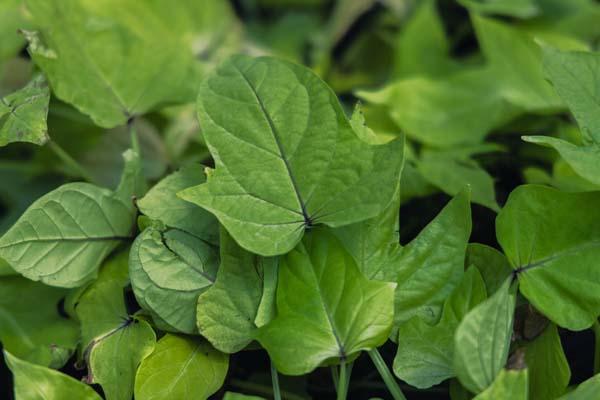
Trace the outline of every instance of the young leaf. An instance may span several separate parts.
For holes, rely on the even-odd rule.
[[[414,317],[399,327],[398,336],[398,347],[394,363],[394,372],[401,379],[412,386],[420,388],[428,388],[454,376],[453,366],[454,340],[454,333],[463,317],[474,307],[486,299],[486,288],[481,276],[475,267],[470,267],[465,273],[462,280],[445,302],[440,321],[434,327],[418,317]]]
[[[196,163],[182,168],[178,171],[168,176],[155,185],[146,195],[136,203],[142,213],[153,219],[162,221],[167,226],[185,231],[213,245],[218,245],[218,223],[214,216],[203,209],[196,206],[177,197],[176,193],[184,189],[204,183],[206,178],[201,166]]]
[[[366,144],[356,136],[335,95],[314,73],[304,67],[271,58],[252,58],[237,55],[224,63],[201,86],[198,102],[198,111],[205,139],[216,163],[216,170],[209,174],[207,183],[181,192],[182,197],[211,211],[241,246],[260,255],[269,256],[288,252],[299,242],[306,228],[322,224],[334,227],[346,225],[377,216],[392,198],[402,163],[400,157],[402,142],[397,140],[385,145],[375,146]],[[233,119],[230,111],[233,107],[236,111]]]
[[[304,241],[281,260],[277,293],[277,317],[259,329],[257,339],[266,350],[280,372],[291,375],[307,374],[326,361],[347,360],[362,351],[374,348],[385,342],[392,328],[394,284],[367,280],[360,272],[355,262],[332,235],[323,231],[315,231],[306,236]]]
[[[261,305],[266,302],[265,308],[272,309],[274,305],[274,294],[269,292],[269,288],[276,285],[269,285],[269,281],[276,280],[277,268],[277,258],[264,258],[250,253],[243,249],[222,228],[220,242],[220,249],[221,261],[215,284],[199,296],[197,308],[197,323],[200,333],[217,349],[226,353],[234,353],[241,350],[254,339],[257,328],[269,321],[259,321],[259,313]]]
[[[206,399],[218,390],[223,384],[228,368],[228,356],[216,351],[208,344],[200,339],[169,334],[159,340],[153,353],[143,361],[138,370],[135,382],[135,400]]]
[[[62,399],[101,400],[101,398],[92,388],[69,376],[58,371],[30,363],[14,356],[8,352],[4,351],[5,360],[14,377],[14,394],[17,399],[22,400],[35,400],[42,399],[57,400]]]
[[[80,286],[96,277],[98,268],[105,257],[123,241],[130,238],[135,218],[135,208],[131,199],[139,185],[139,158],[136,153],[130,151],[123,154],[127,161],[121,183],[115,192],[86,183],[68,183],[48,193],[35,201],[0,239],[0,257],[6,260],[15,271],[30,279],[43,282],[49,285],[69,288]]]
[[[588,379],[582,383],[578,385],[576,389],[559,398],[559,400],[586,400],[594,398],[599,393],[600,389],[600,374],[598,374],[593,377]]]
[[[62,368],[61,360],[55,357],[61,352],[72,353],[76,347],[79,336],[78,326],[71,320],[61,317],[58,312],[58,303],[66,294],[65,290],[51,287],[16,276],[0,277],[0,340],[7,351],[25,361],[54,368]]]
[[[1,99],[0,100],[0,146],[15,142],[28,142],[39,145],[42,145],[48,141],[47,124],[48,105],[50,97],[50,92],[45,79],[42,75],[39,75],[23,88]]]
[[[207,34],[207,28],[229,25],[231,18],[227,5],[219,0],[203,1],[200,8],[191,1],[182,1],[169,6],[160,2],[150,2],[103,0],[98,3],[88,3],[72,0],[27,0],[27,6],[39,32],[26,32],[31,57],[47,76],[57,97],[72,104],[84,113],[90,115],[97,125],[108,128],[124,124],[130,117],[147,112],[162,103],[189,101],[193,96],[198,79],[199,68],[196,64],[193,44],[199,33]]]
[[[196,237],[176,229],[170,230],[164,233],[154,228],[148,228],[137,237],[131,248],[129,267],[131,282],[136,298],[141,305],[154,313],[176,330],[185,333],[196,333],[196,305],[200,294],[213,284],[218,266],[218,254],[215,248]]]
[[[454,341],[454,370],[461,383],[472,392],[479,393],[491,385],[506,363],[511,340],[516,294],[516,285],[511,285],[513,278],[508,278],[496,293],[470,311],[461,322],[456,331]]]
[[[513,267],[518,273],[520,291],[537,309],[558,325],[573,330],[581,330],[591,326],[600,313],[600,298],[597,294],[600,289],[600,272],[596,266],[600,251],[600,210],[593,205],[600,203],[600,192],[574,193],[564,193],[548,187],[533,185],[523,185],[514,190],[496,220],[496,231],[498,240]]]
[[[525,362],[529,371],[529,398],[534,399],[555,399],[565,392],[571,377],[571,373],[568,362],[564,353],[556,325],[550,324],[541,335],[530,342],[525,344]]]
[[[108,400],[130,400],[133,394],[135,374],[140,362],[152,352],[156,341],[156,337],[154,332],[147,322],[140,320],[135,320],[128,316],[125,304],[122,281],[107,274],[87,289],[80,299],[76,307],[77,316],[81,322],[82,336],[82,345],[88,369],[87,382],[92,383],[100,383]]]
[[[475,400],[494,400],[499,399],[522,400],[528,400],[528,369],[516,370],[510,370],[502,369],[492,384],[484,391],[472,399]]]

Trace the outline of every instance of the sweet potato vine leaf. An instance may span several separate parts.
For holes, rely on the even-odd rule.
[[[223,63],[201,86],[198,101],[198,112],[205,139],[215,161],[216,169],[209,172],[208,183],[180,192],[182,197],[212,212],[241,246],[257,254],[268,256],[286,253],[300,241],[306,229],[321,224],[336,227],[375,217],[388,204],[394,193],[402,162],[401,152],[402,141],[396,140],[384,145],[370,145],[357,138],[334,93],[311,70],[288,62],[266,57],[256,58],[236,56]]]
[[[201,339],[192,337],[167,334],[159,340],[153,353],[141,363],[136,376],[135,385],[135,399],[142,400],[200,399],[205,400],[219,389],[223,384],[227,373],[229,361],[227,356],[215,350],[207,343]]]
[[[80,286],[96,277],[98,268],[107,255],[124,241],[130,239],[136,212],[132,199],[142,189],[141,168],[138,154],[131,149],[123,154],[126,162],[120,186],[114,192],[88,183],[69,183],[61,186],[38,199],[25,211],[17,221],[0,239],[0,257],[7,261],[13,269],[27,278],[53,286],[66,287],[75,287]]]
[[[597,267],[597,261],[600,256],[600,209],[596,206],[600,201],[600,192],[567,193],[543,186],[533,185],[523,185],[513,191],[496,221],[496,232],[498,240],[513,267],[517,272],[521,293],[540,311],[559,326],[573,330],[580,330],[590,327],[600,314],[600,271]]]
[[[536,143],[554,148],[573,169],[580,176],[595,184],[600,184],[600,54],[585,52],[563,52],[549,48],[546,48],[544,58],[544,64],[547,75],[557,92],[566,103],[580,126],[584,144],[580,146],[562,139],[545,136],[524,136],[523,139],[529,142]]]
[[[50,96],[50,92],[45,79],[41,74],[35,78],[25,87],[1,99],[0,100],[0,146],[15,142],[28,142],[39,145],[42,145],[48,141],[47,124],[48,107]]]
[[[255,255],[241,248],[223,228],[220,240],[221,262],[215,283],[199,296],[197,308],[197,322],[200,333],[218,350],[228,353],[234,353],[241,350],[251,342],[255,337],[257,329],[271,320],[274,313],[275,301],[275,289],[277,285],[278,258],[274,257],[267,258]]]
[[[69,399],[92,400],[101,400],[101,397],[97,394],[93,388],[65,374],[55,370],[27,362],[16,357],[5,350],[4,353],[5,360],[14,377],[14,393],[16,398],[24,400],[51,399]]]
[[[219,261],[218,249],[194,236],[177,229],[172,229],[164,232],[152,227],[145,230],[137,237],[131,248],[129,267],[131,282],[136,298],[141,306],[150,311],[177,331],[190,334],[197,333],[196,322],[196,306],[199,294],[206,290],[214,283]]]
[[[528,390],[529,378],[527,369],[515,370],[510,370],[502,369],[491,385],[484,391],[473,398],[473,400],[493,400],[500,399],[523,400],[528,400]]]
[[[324,230],[317,230],[307,235],[302,243],[284,257],[280,263],[276,302],[277,315],[273,320],[259,329],[257,339],[268,352],[278,371],[291,375],[306,374],[325,362],[336,362],[354,357],[361,351],[377,347],[385,342],[392,328],[393,316],[393,296],[395,284],[383,282],[370,281],[362,275],[355,262],[334,236]]]

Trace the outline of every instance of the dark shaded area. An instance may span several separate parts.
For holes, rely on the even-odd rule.
[[[595,339],[593,331],[589,329],[577,332],[561,329],[559,332],[563,348],[571,369],[571,376],[570,385],[578,384],[593,376]]]

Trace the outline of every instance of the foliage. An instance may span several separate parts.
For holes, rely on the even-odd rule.
[[[171,2],[126,0],[5,0],[0,3],[0,339],[0,398],[125,400],[370,398],[501,399],[596,399],[600,391],[600,77],[600,4],[594,0],[216,0]]]

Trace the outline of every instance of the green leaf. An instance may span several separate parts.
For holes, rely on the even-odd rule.
[[[2,37],[2,41],[0,41],[0,64],[4,61],[16,55],[25,44],[25,39],[17,31],[29,25],[26,19],[26,13],[21,0],[5,0],[0,3],[0,37]]]
[[[139,156],[131,150],[123,154],[126,162],[121,183],[115,192],[86,183],[68,183],[46,194],[34,202],[0,240],[0,257],[6,260],[14,270],[26,277],[49,285],[69,288],[83,285],[96,277],[98,268],[103,260],[122,242],[130,239],[136,212],[132,198],[143,185],[140,177]]]
[[[596,267],[600,251],[600,210],[593,206],[600,201],[600,192],[574,193],[564,193],[548,187],[533,185],[523,185],[513,191],[496,221],[496,232],[498,240],[513,267],[517,271],[521,293],[540,311],[559,326],[574,330],[581,330],[591,326],[600,313],[600,298],[596,295],[600,289],[600,272]]]
[[[497,250],[489,246],[476,243],[470,243],[467,248],[467,254],[465,262],[466,266],[474,265],[479,271],[486,285],[488,295],[495,293],[512,273],[512,269],[506,256]]]
[[[60,372],[24,361],[12,355],[8,352],[4,351],[5,361],[13,374],[14,380],[14,394],[17,399],[22,400],[56,400],[69,399],[92,400],[101,400],[101,398],[92,388],[69,376]]]
[[[0,100],[0,146],[15,142],[27,142],[39,145],[42,145],[48,141],[47,117],[50,92],[44,77],[40,75],[35,78],[23,88],[1,99]]]
[[[208,344],[200,339],[169,334],[159,340],[153,353],[143,361],[137,373],[135,387],[135,400],[206,399],[221,387],[225,379],[228,367],[228,356],[216,351]]]
[[[343,226],[378,215],[392,198],[401,167],[401,140],[378,146],[368,145],[357,137],[332,91],[312,72],[304,67],[271,58],[251,58],[239,56],[230,59],[202,84],[198,101],[198,112],[206,141],[215,161],[216,169],[208,175],[208,183],[180,192],[182,197],[212,212],[241,246],[260,255],[269,256],[288,252],[300,241],[306,228],[314,225]],[[230,111],[233,107],[236,111],[234,119]]]
[[[584,146],[577,146],[565,140],[546,136],[523,136],[522,139],[527,142],[539,144],[545,146],[554,148],[560,155],[573,169],[578,175],[597,185],[600,185],[600,144],[592,144]]]
[[[325,362],[343,360],[353,357],[363,350],[375,348],[385,342],[392,328],[393,316],[392,301],[395,284],[367,280],[360,272],[355,262],[332,235],[324,231],[317,230],[306,236],[304,241],[282,259],[279,270],[279,278],[277,290],[277,317],[259,329],[257,339],[266,350],[280,372],[289,375],[299,375],[306,374]]]
[[[277,276],[277,258],[264,258],[250,253],[243,249],[222,228],[220,243],[221,262],[215,284],[199,296],[197,310],[197,323],[200,333],[217,349],[226,353],[235,353],[247,346],[254,338],[258,327],[263,325],[271,319],[272,315],[267,316],[265,321],[261,321],[261,304],[270,315],[274,306],[274,294]]]
[[[458,0],[460,3],[471,11],[484,14],[495,14],[520,18],[529,18],[537,15],[541,12],[536,0]]]
[[[219,260],[217,249],[196,237],[179,230],[175,229],[162,232],[154,228],[149,228],[140,234],[131,247],[129,267],[131,282],[137,301],[145,308],[154,313],[176,330],[185,333],[196,333],[196,305],[200,294],[214,283]]]
[[[454,290],[445,302],[440,321],[434,327],[418,317],[414,317],[399,327],[397,352],[394,361],[394,372],[401,379],[412,386],[420,388],[428,388],[454,376],[453,365],[454,341],[454,333],[463,317],[475,306],[486,299],[486,288],[483,280],[476,267],[470,267],[465,273],[461,282]]]
[[[204,183],[207,179],[200,165],[194,164],[185,167],[161,180],[141,199],[137,203],[141,212],[153,219],[159,220],[169,227],[183,230],[211,244],[218,245],[218,223],[214,216],[203,209],[196,206],[177,197],[176,193],[184,189]]]
[[[435,323],[439,318],[444,300],[460,282],[464,269],[464,261],[467,245],[471,232],[471,214],[468,190],[463,190],[445,206],[443,210],[423,229],[419,235],[398,253],[389,263],[388,269],[384,271],[384,280],[394,281],[398,283],[395,295],[395,324],[398,325],[416,315],[421,316],[427,323]]]
[[[422,75],[439,76],[455,70],[456,66],[450,59],[450,47],[443,23],[437,10],[437,0],[432,0],[419,1],[418,7],[404,26],[397,39],[396,49],[394,55],[394,77],[404,77],[412,75]]]
[[[84,3],[74,0],[27,0],[27,5],[39,32],[26,32],[31,57],[47,76],[57,97],[73,105],[84,113],[90,115],[97,124],[106,128],[123,125],[130,117],[144,113],[166,102],[186,102],[193,98],[201,68],[195,57],[204,58],[212,56],[211,49],[214,40],[229,29],[232,21],[231,11],[225,2],[214,0],[201,2],[183,1],[170,5],[160,2],[148,2],[107,0],[91,3]]]
[[[577,121],[586,140],[598,144],[600,140],[600,95],[599,91],[600,85],[600,54],[590,52],[564,52],[549,48],[544,48],[544,69],[554,88],[570,109]]]
[[[554,110],[562,107],[562,102],[550,84],[546,81],[543,70],[542,57],[542,50],[534,41],[532,36],[525,32],[495,20],[473,15],[472,18],[478,41],[489,66],[493,78],[502,97],[512,104],[530,111],[543,110]]]
[[[420,142],[437,147],[446,147],[456,145],[479,143],[490,131],[511,119],[518,112],[498,92],[494,78],[487,68],[464,68],[460,71],[443,78],[438,77],[414,76],[394,82],[377,91],[358,91],[357,95],[368,102],[387,107],[392,120],[410,137]]]
[[[56,359],[58,353],[65,351],[69,354],[73,352],[79,338],[79,330],[77,325],[74,321],[61,317],[58,312],[58,303],[66,294],[65,290],[51,287],[16,276],[0,277],[0,340],[7,351],[25,361],[55,368],[61,368],[60,359]]]
[[[457,149],[443,151],[424,151],[417,163],[417,167],[422,176],[433,185],[439,188],[446,193],[453,196],[460,192],[466,185],[470,185],[472,201],[485,206],[495,211],[499,211],[499,207],[496,201],[495,196],[494,180],[485,170],[469,157],[463,157]]]
[[[152,352],[156,341],[155,333],[147,322],[133,319],[128,315],[125,303],[123,280],[107,271],[104,275],[87,289],[82,295],[76,307],[76,313],[81,323],[82,337],[82,345],[88,369],[87,382],[100,384],[108,400],[130,400],[133,394],[135,374],[140,362]]]
[[[525,362],[529,371],[529,398],[534,399],[556,399],[565,392],[571,378],[571,374],[568,362],[564,353],[556,325],[550,324],[543,333],[532,341],[525,344]]]
[[[512,278],[508,278],[496,293],[470,311],[461,322],[455,334],[454,352],[454,370],[460,381],[466,388],[475,393],[481,392],[492,384],[506,363],[510,346],[516,297],[516,285],[511,285]]]
[[[589,379],[578,385],[576,389],[559,398],[559,400],[585,400],[594,398],[598,393],[600,389],[600,374],[598,374],[593,377]]]
[[[500,399],[523,400],[528,400],[528,369],[516,370],[510,370],[502,369],[490,387],[472,399],[474,400],[493,400]]]

